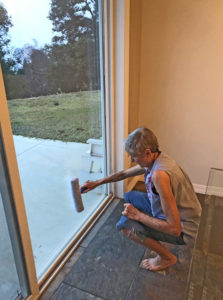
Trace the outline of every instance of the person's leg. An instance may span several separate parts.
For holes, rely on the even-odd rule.
[[[124,194],[124,201],[127,203],[131,203],[134,207],[143,212],[149,214],[151,214],[151,208],[150,203],[148,197],[149,196],[145,193],[137,191],[131,191]],[[116,227],[118,230],[125,229],[132,229],[130,228],[129,227],[129,218],[128,218],[125,216],[121,216],[120,220],[119,221],[116,225]]]
[[[144,240],[143,241],[138,238],[131,230],[127,229],[122,229],[122,232],[129,238],[135,242],[144,246],[145,247],[154,251],[159,255],[154,258],[150,258],[142,261],[142,266],[147,269],[153,271],[157,271],[162,270],[172,265],[176,264],[177,260],[176,256],[169,252],[165,247],[161,245],[161,243],[149,237],[148,237]]]
[[[148,194],[143,192],[137,191],[131,191],[124,194],[124,200],[126,203],[130,203],[136,208],[141,211],[145,213],[152,214],[150,200],[149,202]]]
[[[146,268],[150,270],[157,271],[165,268],[176,263],[177,262],[177,258],[157,241],[160,237],[162,241],[162,238],[163,233],[155,231],[155,233],[153,229],[149,229],[144,226],[140,223],[136,221],[130,219],[125,216],[121,216],[120,221],[116,224],[116,228],[121,231],[132,240],[156,252],[158,255],[157,257],[146,260],[143,261],[142,265]],[[143,212],[151,215],[151,208],[147,193],[144,193],[136,191],[132,191],[124,194],[124,199],[126,203],[130,203],[139,210]]]

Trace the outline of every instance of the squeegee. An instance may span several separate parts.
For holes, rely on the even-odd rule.
[[[88,188],[84,188],[80,189],[79,180],[80,179],[76,178],[72,180],[71,181],[71,186],[73,198],[75,206],[77,212],[80,212],[84,210],[84,207],[81,195],[81,193],[86,189]]]

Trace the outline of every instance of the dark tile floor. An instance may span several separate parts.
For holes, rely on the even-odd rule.
[[[122,200],[115,200],[103,217],[104,220],[99,222],[90,235],[85,240],[48,289],[40,298],[42,300],[86,300],[90,299],[119,300],[169,300],[186,299],[195,300],[199,299],[206,300],[212,299],[214,300],[223,299],[223,247],[221,230],[223,223],[223,199],[216,198],[212,199],[199,195],[200,200],[203,208],[201,223],[192,260],[192,253],[193,245],[183,246],[176,246],[166,245],[178,258],[178,263],[167,270],[156,273],[145,270],[140,267],[141,260],[145,257],[154,255],[155,254],[134,243],[129,240],[116,230],[115,225],[119,218],[122,210],[123,204]]]
[[[203,300],[223,300],[223,237],[222,233],[223,225],[223,198],[212,196],[207,196],[202,202],[202,217],[192,261],[192,266],[189,278],[187,290],[187,299],[192,300],[202,299]]]

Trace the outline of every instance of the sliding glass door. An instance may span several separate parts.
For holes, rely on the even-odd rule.
[[[103,202],[108,193],[106,185],[99,187],[83,196],[84,212],[77,213],[74,206],[71,189],[71,179],[79,178],[80,186],[88,180],[96,180],[106,175],[106,151],[103,59],[103,20],[102,15],[103,7],[103,1],[93,0],[80,1],[74,0],[43,0],[15,1],[3,0],[0,4],[1,14],[4,18],[4,46],[1,53],[2,70],[19,172],[30,234],[37,276],[39,281],[71,241]],[[0,249],[0,261],[4,259],[4,251]],[[7,231],[5,230],[5,241],[7,241]],[[4,213],[0,205],[0,214]],[[16,279],[13,280],[17,289]]]

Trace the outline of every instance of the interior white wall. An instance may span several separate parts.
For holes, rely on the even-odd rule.
[[[169,1],[159,0],[142,0],[141,46],[140,77],[139,126],[144,125],[154,130],[159,139],[161,148],[175,159],[185,170],[189,175],[193,183],[201,187],[206,185],[210,167],[223,168],[223,157],[222,153],[223,145],[223,119],[222,115],[223,107],[223,25],[223,0],[173,0]]]

